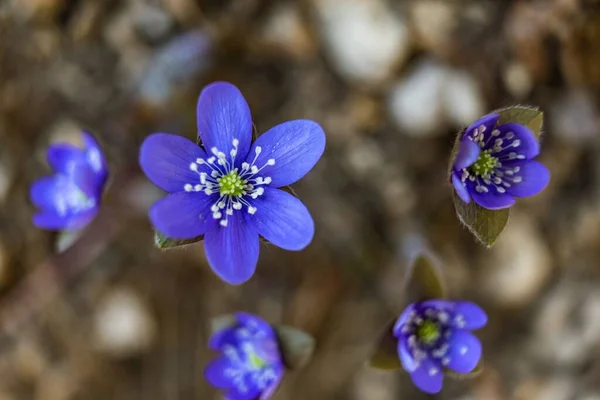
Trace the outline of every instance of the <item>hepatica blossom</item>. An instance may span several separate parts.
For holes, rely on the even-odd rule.
[[[398,340],[398,354],[404,369],[409,372],[412,380],[417,387],[424,392],[431,394],[437,393],[442,389],[444,369],[448,368],[460,373],[469,373],[475,368],[481,356],[482,348],[480,341],[470,331],[484,326],[487,322],[487,315],[480,307],[470,302],[441,300],[428,300],[423,302],[410,304],[396,322],[393,329],[394,335]]]
[[[183,137],[161,133],[152,134],[143,143],[140,152],[140,165],[152,182],[171,194],[153,205],[149,213],[150,219],[157,230],[167,237],[175,239],[189,239],[203,235],[205,252],[209,263],[217,275],[228,283],[239,284],[248,280],[254,273],[259,256],[259,235],[285,250],[301,250],[311,242],[314,234],[314,223],[306,207],[295,197],[280,189],[297,181],[310,171],[322,155],[325,145],[325,134],[316,122],[305,120],[289,121],[276,126],[265,133],[252,143],[253,126],[249,107],[239,90],[229,83],[212,83],[201,92],[197,107],[197,120],[199,135],[204,148]]]
[[[210,338],[209,345],[212,350],[222,353],[206,367],[204,373],[205,377],[213,386],[226,391],[225,398],[229,400],[266,400],[270,398],[277,388],[284,374],[284,367],[278,344],[277,338],[273,329],[270,325],[258,317],[244,313],[237,313],[237,323],[216,333]]]
[[[550,176],[548,168],[533,159],[540,153],[540,145],[533,132],[525,126],[515,123],[507,123],[496,126],[499,118],[498,114],[488,114],[467,128],[459,144],[457,156],[454,162],[451,180],[457,194],[466,204],[473,200],[481,207],[492,210],[510,207],[515,203],[515,198],[532,196],[542,191],[549,182]]]
[[[83,139],[84,148],[80,148],[71,144],[59,143],[49,146],[47,153],[48,164],[56,171],[54,175],[39,179],[31,186],[30,195],[33,204],[41,210],[33,216],[33,223],[39,228],[51,230],[75,230],[82,229],[94,218],[98,211],[101,198],[107,177],[107,167],[105,159],[98,144],[90,134],[83,132]]]

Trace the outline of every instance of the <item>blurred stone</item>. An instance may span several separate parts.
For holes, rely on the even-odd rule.
[[[531,75],[525,65],[515,60],[506,66],[503,71],[503,79],[507,90],[516,100],[521,100],[527,97],[531,92],[533,88],[533,80]]]
[[[44,21],[50,20],[56,16],[65,5],[66,0],[9,0],[14,9],[16,10],[17,14],[25,18],[32,18]]]
[[[11,253],[4,242],[0,240],[0,289],[5,288],[9,283],[14,273],[12,263],[12,258]]]
[[[455,28],[458,20],[456,14],[458,3],[454,3],[443,0],[433,0],[429,1],[414,1],[410,3],[410,21],[414,28],[416,35],[415,41],[425,50],[436,54],[445,55],[450,51],[454,43],[452,39],[452,32]]]
[[[135,26],[138,31],[144,38],[154,42],[158,41],[166,37],[166,36],[174,26],[174,22],[171,16],[159,7],[154,5],[143,2],[135,2],[132,7],[133,21]]]
[[[569,31],[566,37],[562,38],[561,55],[561,61],[562,71],[566,79],[570,84],[575,85],[600,88],[600,46],[597,45],[600,41],[600,9],[598,6],[595,10],[591,9],[591,12],[582,12],[577,23],[573,24],[569,24]]]
[[[149,349],[155,340],[156,332],[156,323],[148,307],[136,292],[127,288],[112,289],[113,290],[100,300],[94,318],[94,344],[98,350],[117,358],[125,358],[139,355]]]
[[[328,54],[335,69],[345,78],[351,81],[373,85],[379,84],[391,78],[394,71],[403,64],[409,54],[410,44],[409,32],[403,19],[388,8],[384,2],[379,0],[312,0],[318,16],[319,30],[328,50]]]
[[[3,154],[3,160],[0,161],[0,204],[4,203],[8,197],[11,188],[14,182],[15,175],[9,155]]]
[[[16,346],[13,367],[20,376],[26,380],[36,380],[48,367],[48,361],[45,356],[42,349],[38,343],[34,341],[29,337],[23,337]]]
[[[194,0],[160,0],[166,10],[170,13],[180,22],[186,24],[191,24],[195,22],[201,18],[202,14],[198,2]]]
[[[558,376],[558,377],[542,379],[526,380],[516,387],[514,394],[511,398],[518,400],[567,400],[574,399],[576,388],[572,378],[566,376],[564,377]]]
[[[361,369],[359,373],[355,375],[352,383],[354,387],[353,394],[353,398],[357,400],[369,399],[370,400],[392,400],[397,399],[396,388],[398,381],[397,377],[387,371],[383,371],[372,368],[365,368],[367,367]]]
[[[551,263],[550,250],[531,218],[513,209],[511,213],[511,218],[506,228],[494,246],[480,257],[478,264],[482,292],[491,300],[504,307],[518,307],[527,305],[538,295],[550,277],[552,267]]]
[[[582,89],[573,89],[562,93],[552,105],[548,113],[549,123],[553,128],[553,133],[565,140],[572,143],[581,144],[585,144],[595,140],[598,136],[598,128],[600,125],[600,115],[589,92]]]
[[[150,61],[141,81],[139,89],[139,95],[143,103],[152,106],[159,106],[163,105],[171,100],[175,90],[184,85],[211,65],[212,59],[212,40],[204,31],[190,31],[173,39],[157,50]]]
[[[101,22],[101,18],[103,14],[103,3],[95,1],[86,1],[80,2],[80,6],[71,20],[69,27],[71,37],[76,41],[90,40],[92,37],[100,27]]]
[[[71,400],[77,391],[77,383],[76,371],[69,370],[66,366],[59,367],[55,366],[42,375],[36,386],[35,400]]]
[[[446,69],[434,62],[426,61],[420,63],[398,83],[393,85],[388,96],[388,110],[393,120],[404,134],[415,137],[422,137],[439,136],[445,133],[441,128],[444,117],[443,103],[444,99],[443,94],[444,84],[447,76]]]
[[[443,88],[443,94],[444,108],[449,121],[459,127],[463,127],[469,125],[481,117],[485,112],[485,102],[478,83],[473,75],[467,72],[453,69],[449,69],[446,74],[445,82]]]
[[[56,121],[50,128],[48,134],[48,144],[61,143],[68,143],[80,147],[84,146],[83,145],[82,127],[79,123],[71,119],[65,118]]]
[[[298,6],[293,3],[276,4],[262,29],[261,35],[265,44],[269,45],[281,50],[294,57],[301,58],[314,55],[316,48],[315,44],[304,22],[299,13]]]

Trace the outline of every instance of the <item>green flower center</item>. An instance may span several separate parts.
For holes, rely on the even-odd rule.
[[[238,197],[242,196],[245,192],[245,187],[247,182],[239,176],[236,170],[232,170],[232,171],[225,175],[217,179],[219,186],[219,191],[221,195],[235,196]]]
[[[479,176],[485,176],[490,174],[496,166],[498,159],[490,154],[490,150],[484,150],[479,156],[475,163],[471,165],[470,170],[474,175]]]
[[[253,350],[249,355],[249,361],[252,367],[257,368],[255,369],[260,369],[267,366],[267,362],[256,354]]]
[[[439,338],[441,334],[438,325],[433,322],[429,321],[425,321],[416,329],[416,334],[419,341],[426,344],[434,344]]]

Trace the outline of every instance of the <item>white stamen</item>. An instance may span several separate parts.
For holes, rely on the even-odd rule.
[[[191,163],[189,167],[190,169],[191,170],[195,172],[196,170],[197,172],[198,166],[196,163]]]
[[[248,208],[248,213],[252,215],[256,213],[257,209],[256,207],[250,206]]]
[[[185,184],[184,186],[184,190],[187,192],[191,192],[193,190],[193,186],[190,184]]]

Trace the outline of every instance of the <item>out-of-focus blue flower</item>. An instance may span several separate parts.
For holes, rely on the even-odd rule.
[[[284,374],[284,366],[280,352],[277,338],[272,327],[262,319],[247,313],[236,313],[236,324],[218,331],[210,338],[209,345],[211,349],[221,353],[219,357],[210,362],[205,369],[204,374],[210,384],[226,391],[225,398],[229,400],[266,400],[270,398],[277,388]]]
[[[84,131],[83,136],[84,147],[80,148],[70,144],[62,143],[52,144],[47,151],[47,159],[49,164],[55,171],[54,175],[41,178],[31,186],[30,194],[31,200],[35,206],[39,208],[39,212],[34,215],[33,222],[38,228],[52,230],[75,230],[82,229],[94,218],[98,211],[102,194],[107,178],[107,166],[106,161],[99,145],[91,135]]]
[[[437,393],[442,389],[444,369],[448,368],[463,374],[473,371],[480,359],[482,352],[481,342],[469,331],[483,327],[487,322],[487,315],[480,307],[470,302],[442,300],[435,299],[409,305],[396,322],[393,329],[394,335],[398,340],[398,354],[403,367],[410,375],[415,385],[424,392],[431,394]]]
[[[533,132],[526,126],[515,123],[508,123],[496,126],[499,118],[499,114],[488,114],[467,128],[460,142],[451,177],[452,183],[459,197],[467,204],[473,199],[481,207],[492,210],[510,207],[515,203],[515,198],[532,196],[542,191],[549,182],[550,174],[547,168],[539,162],[532,160],[540,153],[540,145]]]
[[[230,83],[212,83],[201,92],[197,108],[198,129],[204,148],[183,137],[161,133],[152,134],[142,144],[140,152],[140,165],[150,180],[170,194],[152,207],[149,213],[150,219],[157,230],[171,239],[189,239],[204,235],[204,247],[209,264],[219,277],[230,284],[242,284],[254,274],[259,254],[259,235],[285,250],[301,250],[311,242],[314,234],[314,223],[307,209],[298,198],[278,188],[295,183],[312,169],[322,155],[325,145],[325,134],[317,123],[307,120],[294,120],[275,126],[252,143],[253,126],[249,107],[240,91]]]

